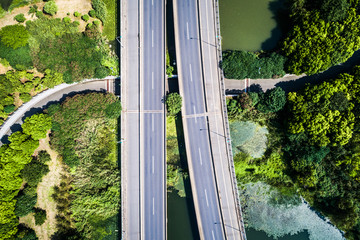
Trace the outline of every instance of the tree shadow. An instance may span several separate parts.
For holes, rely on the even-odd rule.
[[[343,73],[347,73],[351,72],[352,68],[360,63],[360,50],[359,50],[354,53],[352,57],[348,59],[345,63],[338,65],[332,67],[325,71],[324,72],[309,76],[305,76],[301,78],[294,80],[290,81],[280,82],[275,85],[276,87],[280,87],[287,92],[296,91],[303,88],[307,83],[316,84],[318,84],[330,79],[336,78],[339,74]]]
[[[273,16],[272,18],[274,19],[276,23],[276,28],[272,29],[270,38],[266,39],[261,45],[261,49],[264,50],[271,50],[275,48],[278,48],[279,40],[289,31],[290,27],[289,11],[288,10],[285,6],[285,1],[287,0],[278,0],[276,1],[269,2],[269,4],[268,9],[272,12]]]
[[[13,1],[14,0],[1,0],[0,2],[0,6],[6,11],[8,10]]]
[[[41,113],[51,105],[61,103],[67,99],[65,98],[76,96],[74,95],[81,94],[86,94],[92,92],[99,92],[106,93],[106,90],[99,91],[91,90],[85,90],[83,91],[76,91],[65,94],[58,100],[56,101],[50,101],[45,104],[45,105],[37,107],[34,107],[30,109],[26,112],[24,114],[21,118],[21,123],[17,122],[10,127],[11,134],[12,133],[22,130],[21,125],[21,124],[26,118],[38,113]],[[8,139],[9,135],[4,135],[0,140],[0,142],[4,144],[8,144],[9,143]]]

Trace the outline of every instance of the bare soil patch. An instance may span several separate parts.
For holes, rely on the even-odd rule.
[[[57,213],[56,206],[56,202],[52,199],[51,195],[53,194],[53,186],[60,184],[60,177],[63,172],[63,165],[59,158],[58,153],[50,148],[49,141],[49,133],[46,138],[40,140],[40,146],[36,150],[34,154],[36,156],[40,150],[45,150],[49,153],[51,157],[51,161],[47,163],[49,167],[49,173],[45,176],[39,184],[37,190],[38,197],[36,207],[46,210],[47,218],[43,225],[39,226],[35,226],[35,221],[33,213],[21,218],[20,219],[20,223],[23,223],[34,229],[39,239],[46,240],[50,240],[51,235],[56,232],[56,221],[55,217]]]
[[[63,18],[67,16],[67,13],[70,13],[69,17],[74,21],[76,20],[80,22],[79,30],[83,31],[87,23],[83,21],[80,17],[77,18],[72,14],[76,11],[82,14],[87,14],[92,8],[91,4],[91,0],[55,0],[58,7],[58,13],[52,17],[57,18]],[[9,25],[17,24],[18,23],[14,18],[17,14],[23,13],[27,20],[32,20],[36,19],[36,15],[29,15],[28,13],[30,6],[34,5],[38,5],[38,10],[42,10],[45,2],[41,2],[39,3],[30,5],[19,8],[14,9],[11,13],[9,13],[3,17],[0,21],[0,28]],[[90,18],[89,22],[93,21],[95,18]],[[1,67],[0,72],[1,74]],[[25,25],[25,23],[22,24]]]

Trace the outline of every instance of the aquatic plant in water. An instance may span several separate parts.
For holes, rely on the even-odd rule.
[[[248,226],[257,230],[265,231],[266,234],[276,239],[285,235],[289,234],[293,235],[305,230],[308,230],[310,240],[338,240],[345,239],[342,235],[342,233],[327,220],[319,216],[319,214],[312,210],[308,204],[296,194],[290,195],[284,195],[277,190],[266,184],[261,182],[245,184],[242,188],[243,192],[240,194],[243,207],[244,219]]]

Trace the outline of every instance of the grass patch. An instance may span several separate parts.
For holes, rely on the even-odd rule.
[[[111,41],[115,40],[117,33],[118,12],[117,11],[117,4],[115,0],[103,0],[104,4],[105,3],[107,10],[107,17],[105,23],[104,22],[103,34]]]
[[[175,118],[170,116],[168,116],[167,119],[167,126],[166,130],[167,142],[167,162],[173,164],[178,164],[180,161],[180,155],[179,150],[177,137],[176,128]]]

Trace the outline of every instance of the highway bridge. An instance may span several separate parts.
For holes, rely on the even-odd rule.
[[[213,0],[174,0],[174,21],[178,71],[180,92],[184,100],[182,112],[186,150],[188,158],[189,171],[196,215],[201,239],[246,239],[239,200],[232,156],[226,110],[225,95],[222,74],[219,64],[221,57],[221,46],[219,40],[219,24],[217,12],[217,2]]]
[[[122,180],[122,239],[166,239],[166,169],[165,138],[165,111],[163,101],[165,93],[165,0],[130,0],[121,2],[120,12],[121,20],[121,68],[121,91],[123,108],[121,126],[122,146],[121,150],[122,156],[121,170]]]
[[[174,0],[175,33],[180,92],[184,100],[184,105],[182,109],[186,149],[197,220],[201,239],[246,239],[238,197],[236,180],[234,172],[227,119],[222,73],[218,66],[221,56],[221,48],[217,36],[219,32],[216,10],[217,4],[212,0]],[[165,140],[165,116],[163,100],[165,93],[164,89],[165,77],[165,0],[123,0],[120,7],[122,44],[121,53],[121,92],[123,108],[121,126],[122,145],[121,149],[122,157],[121,169],[122,181],[122,239],[166,239],[166,169]]]

